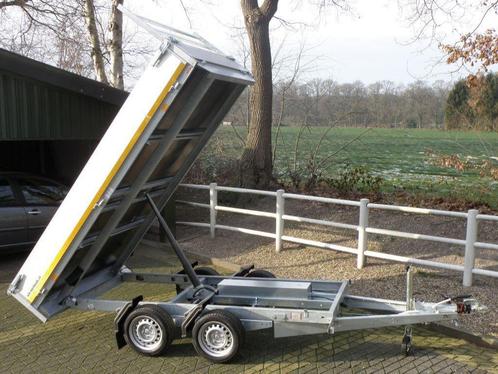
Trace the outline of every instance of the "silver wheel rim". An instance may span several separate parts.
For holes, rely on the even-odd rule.
[[[153,318],[148,316],[136,316],[131,322],[129,326],[129,336],[134,345],[147,352],[153,351],[160,346],[164,338],[162,329],[158,322]]]
[[[216,321],[204,323],[199,330],[197,338],[199,345],[204,352],[213,357],[219,358],[228,356],[234,350],[234,338],[231,329],[223,323]]]

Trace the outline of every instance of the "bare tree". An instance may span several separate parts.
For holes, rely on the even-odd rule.
[[[123,68],[123,16],[121,12],[118,8],[119,5],[123,5],[124,0],[112,0],[110,21],[109,24],[109,29],[111,33],[111,37],[109,41],[111,71],[112,79],[112,85],[117,88],[124,89]]]
[[[55,48],[59,53],[50,60],[58,66],[78,73],[87,75],[89,71],[86,67],[87,60],[85,53],[89,56],[92,62],[92,69],[97,80],[122,89],[124,85],[123,78],[123,20],[121,12],[117,8],[118,4],[123,4],[123,0],[68,0],[64,1],[48,0],[14,0],[0,2],[1,17],[5,19],[8,8],[20,10],[21,14],[16,20],[21,22],[10,21],[20,29],[8,40],[4,37],[0,39],[0,43],[7,48],[15,46],[16,50],[33,57],[40,56],[32,52],[37,47],[46,50],[48,56]],[[106,31],[102,24],[105,19],[109,20],[108,30],[110,37],[106,41]],[[111,79],[107,79],[109,71]]]
[[[88,48],[81,48],[81,41],[86,39],[83,20],[81,16],[81,6],[74,0],[69,0],[64,2],[31,0],[0,2],[0,46],[7,49],[38,60],[48,62],[60,67],[82,74],[88,74],[87,66],[90,61],[89,55],[86,55]]]
[[[275,16],[279,4],[279,0],[240,0],[241,7],[246,32],[248,36],[251,53],[251,62],[253,75],[255,79],[255,83],[250,92],[249,98],[250,110],[248,131],[244,150],[240,162],[240,181],[242,185],[250,187],[266,187],[272,179],[272,139],[271,135],[272,125],[273,92],[272,59],[272,53],[270,44],[270,22],[275,18],[283,27],[292,27],[295,23]],[[314,5],[318,11],[319,19],[326,8],[335,7],[341,10],[349,10],[347,0],[307,0],[310,4]],[[183,10],[191,24],[188,8],[185,4],[185,0],[180,1]],[[299,6],[299,2],[293,4]]]
[[[99,34],[97,27],[94,0],[84,0],[84,14],[87,28],[88,38],[91,48],[91,55],[96,76],[98,81],[108,84],[108,80],[107,78]]]
[[[257,0],[241,0],[241,6],[247,33],[250,42],[251,52],[252,71],[255,79],[255,84],[251,92],[251,118],[245,148],[241,160],[241,185],[255,187],[266,187],[272,179],[272,167],[273,167],[271,130],[272,126],[272,102],[273,98],[272,77],[272,65],[269,29],[270,22],[274,17],[278,7],[278,0],[264,0],[260,6]],[[335,6],[345,10],[347,6],[346,0],[314,0],[310,2],[316,5],[320,15],[328,6]],[[288,25],[287,21],[277,18],[283,25]]]
[[[286,108],[287,99],[287,95],[289,91],[294,85],[299,76],[302,72],[303,59],[305,52],[305,45],[304,40],[300,45],[297,54],[294,58],[293,64],[293,68],[290,75],[276,84],[277,88],[279,103],[279,109],[276,122],[274,125],[276,128],[275,139],[275,143],[273,148],[272,157],[272,165],[274,164],[276,157],[277,147],[279,139],[280,131]],[[283,59],[282,63],[288,64],[288,59]]]
[[[244,30],[238,29],[236,32],[235,37],[238,41],[238,52],[237,54],[239,59],[242,63],[244,68],[250,68],[249,64],[251,55],[249,47],[245,36]],[[247,129],[249,129],[250,119],[250,95],[251,87],[248,87],[241,96],[244,98],[245,105],[239,107],[244,111],[243,115],[245,119],[245,125]],[[189,21],[190,24],[190,18]]]
[[[86,39],[86,30],[82,27],[74,27],[74,24],[69,21],[64,22],[59,26],[61,31],[67,36],[63,37],[57,37],[54,41],[56,49],[56,58],[57,56],[56,66],[65,70],[71,71],[84,76],[91,76],[93,71],[90,57],[86,48],[82,48],[81,41]],[[32,56],[40,60],[46,60],[42,57]]]
[[[481,30],[485,20],[493,14],[498,14],[498,0],[474,0],[470,1],[448,0],[398,0],[400,5],[410,10],[407,20],[414,30],[413,40],[428,39],[430,43],[436,41],[438,45],[446,54],[446,63],[459,63],[460,67],[473,68],[478,67],[477,73],[485,72],[489,66],[498,63],[498,35],[495,29]],[[454,30],[460,34],[459,39],[453,42],[447,40],[442,30],[450,22],[455,24]],[[461,24],[469,24],[463,21],[470,15],[475,15],[477,19],[469,29],[462,28]]]
[[[250,123],[246,140],[246,146],[241,159],[241,183],[245,186],[258,186],[263,187],[268,185],[272,178],[271,135],[273,89],[272,84],[272,63],[269,30],[269,24],[277,10],[279,0],[265,0],[260,7],[257,0],[241,0],[242,11],[251,49],[251,64],[255,83],[250,94],[251,116]]]

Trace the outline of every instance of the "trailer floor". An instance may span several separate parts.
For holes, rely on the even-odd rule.
[[[220,365],[212,364],[196,354],[189,340],[177,341],[165,357],[150,358],[139,355],[127,348],[118,351],[115,346],[112,314],[93,312],[68,311],[56,317],[47,324],[41,324],[19,304],[5,294],[8,284],[23,260],[23,255],[0,256],[0,373],[41,372],[66,372],[136,373],[140,372],[189,373],[193,372],[206,373],[273,373],[349,373],[405,373],[433,372],[464,373],[498,373],[498,352],[474,346],[462,340],[450,338],[419,327],[414,330],[414,344],[417,349],[413,357],[405,357],[399,353],[402,330],[397,328],[341,333],[334,336],[320,336],[274,340],[266,333],[251,334],[238,359],[230,364]],[[143,247],[131,261],[138,270],[162,271],[177,268],[173,257],[157,252],[155,248]],[[172,286],[158,285],[145,285],[132,283],[110,292],[107,296],[129,298],[141,293],[150,299],[158,300],[173,295]]]

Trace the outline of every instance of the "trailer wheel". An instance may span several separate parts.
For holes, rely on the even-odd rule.
[[[268,271],[261,269],[255,269],[251,271],[245,276],[248,278],[276,278],[276,276],[272,273]]]
[[[148,305],[139,307],[131,312],[126,319],[124,325],[124,337],[128,345],[138,352],[150,356],[157,356],[164,353],[173,340],[175,335],[176,326],[171,316],[163,309],[154,305]]]
[[[194,347],[199,354],[204,357],[213,362],[218,363],[226,362],[232,359],[238,352],[244,340],[245,331],[239,319],[231,313],[223,310],[218,310],[207,313],[200,318],[195,324],[192,333]]]
[[[194,268],[194,272],[198,275],[211,275],[215,276],[216,275],[221,275],[216,270],[210,267],[196,267],[198,268]],[[177,294],[181,293],[184,289],[184,288],[177,284],[176,287],[176,292]],[[183,274],[183,271],[179,273]]]

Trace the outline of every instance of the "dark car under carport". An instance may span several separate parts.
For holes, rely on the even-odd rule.
[[[62,184],[50,179],[25,173],[0,173],[0,254],[31,249],[41,235],[53,216],[67,192],[67,187]]]

